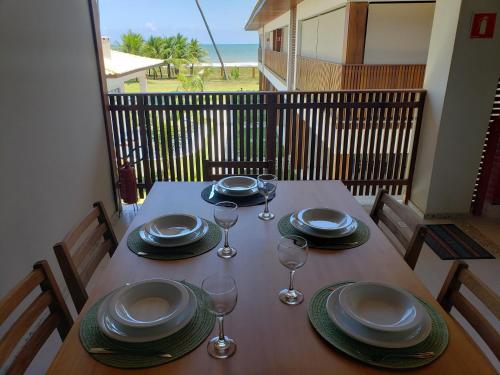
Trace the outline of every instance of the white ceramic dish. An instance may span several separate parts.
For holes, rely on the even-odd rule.
[[[215,185],[215,189],[218,193],[229,196],[250,196],[258,193],[257,180],[251,177],[245,176],[230,176],[222,179]]]
[[[425,312],[419,302],[411,294],[404,290],[387,284],[370,282],[359,282],[348,285],[343,289],[339,296],[339,302],[343,311],[360,324],[376,330],[388,332],[408,332],[413,330],[420,325],[424,317]]]
[[[332,234],[332,233],[344,230],[352,224],[353,220],[351,216],[344,212],[326,208],[309,208],[298,211],[297,218],[301,223],[316,231]]]
[[[132,327],[152,327],[166,324],[185,312],[189,302],[189,294],[187,288],[182,284],[173,280],[161,279],[143,280],[142,281],[127,285],[115,293],[109,302],[109,313],[112,318],[123,326]]]
[[[364,326],[353,320],[343,311],[339,303],[339,295],[344,287],[340,287],[329,295],[326,304],[326,309],[329,317],[342,332],[356,340],[371,345],[379,347],[392,349],[412,347],[418,344],[427,338],[431,331],[432,327],[432,322],[428,314],[425,315],[423,320],[420,325],[410,332],[384,332],[372,329],[368,327]]]
[[[290,222],[293,227],[299,231],[307,235],[320,238],[326,238],[330,239],[335,238],[340,238],[348,236],[353,233],[354,233],[358,225],[357,221],[353,218],[352,224],[342,230],[332,232],[332,233],[317,231],[309,227],[298,220],[295,214],[290,215]]]
[[[139,231],[139,235],[141,239],[152,246],[168,248],[184,246],[198,241],[202,239],[208,232],[209,228],[207,223],[203,221],[203,225],[200,229],[188,236],[183,238],[177,239],[163,240],[159,240],[152,236],[145,230],[144,225]]]
[[[170,239],[178,239],[187,237],[201,228],[204,222],[199,217],[186,214],[169,214],[154,219],[145,225],[145,230],[157,240]]]
[[[187,288],[189,295],[189,302],[184,314],[183,314],[170,325],[162,325],[153,327],[139,328],[123,326],[114,320],[108,312],[109,308],[109,302],[113,295],[108,296],[103,302],[99,308],[97,314],[97,321],[99,328],[103,334],[112,339],[123,342],[132,343],[140,343],[149,342],[161,339],[171,335],[177,332],[186,326],[191,320],[196,312],[197,304],[196,297],[190,288]]]

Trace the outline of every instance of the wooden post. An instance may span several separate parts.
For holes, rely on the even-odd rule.
[[[270,160],[276,163],[276,137],[277,115],[277,96],[276,92],[271,94],[267,94],[267,113],[266,136],[266,150],[267,160]]]
[[[252,78],[255,78],[255,67],[252,67]]]
[[[138,111],[141,146],[141,152],[143,160],[144,170],[144,175],[146,188],[146,192],[149,192],[152,186],[151,172],[150,159],[150,147],[151,147],[148,135],[147,127],[148,127],[146,119],[147,114],[145,108],[145,94],[138,94],[138,103],[137,103],[139,107]]]
[[[368,2],[348,2],[346,5],[346,14],[344,34],[343,55],[343,64],[363,64],[364,60],[364,55],[368,9]]]

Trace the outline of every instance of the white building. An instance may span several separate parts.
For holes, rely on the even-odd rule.
[[[150,58],[112,50],[110,44],[110,40],[106,37],[102,37],[102,46],[104,58],[105,71],[108,93],[123,93],[125,82],[133,79],[137,79],[139,83],[141,92],[147,92],[147,83],[146,72],[148,69],[163,65],[164,61],[159,59]]]

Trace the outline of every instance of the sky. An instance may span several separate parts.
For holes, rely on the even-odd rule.
[[[195,38],[205,45],[211,42],[198,9],[194,0],[98,0],[101,22],[101,35],[111,37],[112,43],[119,41],[120,35],[130,30],[141,33],[147,39],[150,35],[168,36],[180,33],[190,38]],[[215,39],[216,43],[225,44],[258,43],[258,36],[256,32],[246,32],[244,27],[257,0],[199,0]]]

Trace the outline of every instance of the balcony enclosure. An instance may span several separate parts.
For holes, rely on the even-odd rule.
[[[280,180],[342,180],[355,195],[374,195],[378,188],[384,187],[394,194],[409,196],[425,95],[422,90],[379,90],[374,91],[288,92],[229,93],[108,94],[115,150],[118,161],[130,154],[130,161],[134,163],[140,195],[144,196],[155,181],[203,181],[202,166],[204,160],[256,161],[273,160]],[[243,170],[239,173],[252,174],[252,170]]]

